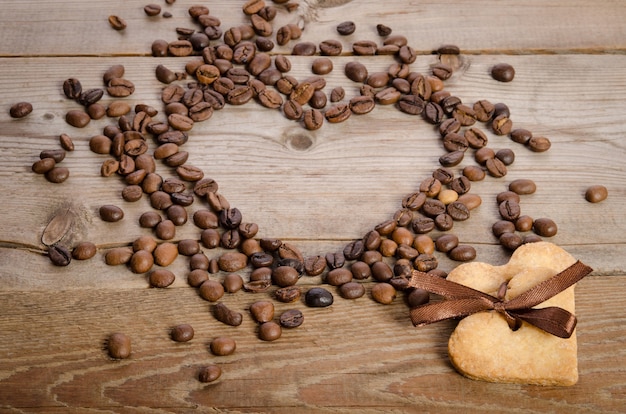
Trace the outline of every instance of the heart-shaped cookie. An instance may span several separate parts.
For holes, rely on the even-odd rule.
[[[494,382],[569,386],[578,381],[576,333],[565,339],[550,334],[526,322],[516,331],[511,330],[504,317],[495,310],[473,314],[461,320],[449,339],[448,349],[451,362],[458,371],[469,378]],[[448,280],[465,285],[496,297],[499,289],[504,282],[508,283],[504,300],[510,300],[575,263],[576,259],[561,248],[547,241],[523,245],[516,250],[507,264],[498,266],[477,262],[463,264],[454,269],[448,276]],[[556,306],[562,308],[574,314],[575,307],[574,285],[534,308]]]

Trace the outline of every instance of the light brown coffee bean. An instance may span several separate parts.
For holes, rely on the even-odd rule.
[[[131,356],[131,339],[126,334],[122,333],[113,333],[108,337],[107,344],[108,352],[111,357],[117,359],[125,359]]]
[[[240,326],[243,320],[243,315],[236,311],[230,309],[223,303],[219,303],[214,306],[213,310],[215,318],[219,321],[225,324],[232,326]]]
[[[87,260],[96,255],[97,249],[96,245],[91,242],[86,241],[78,243],[73,249],[72,252],[72,257],[77,260]]]
[[[154,263],[154,257],[150,251],[142,250],[137,250],[132,256],[129,262],[129,266],[132,272],[137,273],[147,273],[152,267]]]
[[[377,284],[372,287],[371,292],[372,297],[376,302],[387,305],[392,303],[396,297],[396,290],[392,285],[388,283],[383,282]]]
[[[258,301],[253,303],[250,307],[250,311],[252,316],[256,322],[261,323],[269,322],[273,319],[274,315],[274,306],[272,302],[268,301]]]
[[[155,248],[153,253],[156,264],[163,267],[166,267],[173,263],[178,256],[178,250],[177,246],[173,243],[169,242],[163,242]]]
[[[225,292],[224,288],[222,284],[214,280],[205,280],[200,286],[198,290],[199,295],[204,299],[211,302],[215,302],[222,298]]]
[[[148,279],[150,286],[157,288],[165,288],[171,285],[175,281],[175,277],[174,273],[166,269],[157,269],[151,271],[148,275]]]
[[[362,297],[365,293],[366,290],[363,284],[356,282],[347,282],[349,283],[342,284],[339,288],[339,292],[342,297],[346,299],[356,299]]]
[[[588,202],[593,203],[598,203],[603,201],[608,198],[608,191],[606,187],[602,185],[592,185],[587,188],[585,192],[585,198]]]
[[[213,354],[217,356],[225,356],[232,355],[236,350],[236,341],[229,337],[217,337],[211,341],[210,345],[210,349]]]
[[[277,340],[281,337],[282,333],[282,329],[280,325],[273,321],[269,321],[264,323],[259,326],[259,339],[266,341],[273,341]]]

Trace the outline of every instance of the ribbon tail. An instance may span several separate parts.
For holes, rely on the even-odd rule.
[[[577,318],[571,313],[564,309],[557,307],[547,307],[539,309],[528,309],[512,311],[510,312],[513,316],[530,324],[546,332],[561,338],[567,339],[572,336],[577,323]]]
[[[464,317],[479,312],[493,309],[493,305],[488,299],[480,298],[473,298],[450,300],[422,305],[411,310],[410,313],[411,320],[414,326],[423,326],[440,321],[450,319]]]

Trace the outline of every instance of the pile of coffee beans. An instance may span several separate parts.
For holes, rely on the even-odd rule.
[[[343,299],[356,299],[366,295],[365,281],[376,281],[370,291],[371,299],[381,304],[393,303],[401,291],[410,308],[429,302],[428,292],[407,287],[414,270],[447,276],[438,266],[437,251],[460,263],[476,259],[476,250],[451,232],[455,223],[471,219],[471,212],[483,203],[480,196],[471,192],[472,184],[488,176],[503,178],[516,158],[512,149],[491,149],[484,128],[499,136],[505,136],[537,153],[550,149],[550,140],[514,126],[508,106],[483,99],[469,104],[444,89],[454,70],[443,58],[461,54],[460,48],[447,44],[434,51],[441,62],[431,67],[431,73],[420,73],[410,70],[418,55],[405,38],[383,24],[375,26],[379,39],[353,41],[350,53],[354,56],[390,55],[395,59],[385,72],[372,72],[356,59],[342,68],[347,79],[361,84],[358,95],[348,98],[341,86],[326,94],[324,76],[335,69],[331,57],[344,54],[342,42],[332,38],[316,44],[299,40],[304,28],[291,23],[274,30],[272,23],[281,8],[291,13],[298,4],[275,0],[275,7],[262,0],[244,2],[242,9],[250,23],[225,29],[205,5],[187,9],[195,28],[178,28],[176,41],[155,40],[150,48],[154,58],[172,56],[187,58],[184,72],[173,71],[162,64],[155,64],[155,76],[164,86],[160,93],[163,109],[128,101],[136,89],[132,81],[124,78],[125,68],[120,64],[108,68],[103,75],[103,86],[85,89],[77,78],[67,78],[62,85],[65,96],[80,105],[66,112],[67,124],[82,129],[93,119],[109,118],[114,121],[89,140],[90,151],[104,157],[99,169],[102,177],[115,177],[123,183],[121,197],[130,204],[146,197],[152,208],[140,216],[138,225],[153,232],[135,239],[130,245],[106,249],[103,260],[110,266],[123,266],[145,277],[152,288],[168,288],[178,276],[166,268],[182,255],[190,261],[186,279],[202,299],[211,302],[213,317],[228,326],[241,326],[244,313],[228,307],[223,298],[242,290],[253,293],[272,291],[277,302],[292,303],[300,300],[303,293],[297,282],[304,276],[320,276],[326,285],[335,287]],[[183,149],[195,124],[210,120],[214,113],[230,105],[246,105],[251,101],[270,109],[279,109],[286,118],[311,131],[369,113],[377,105],[393,106],[409,116],[419,116],[439,134],[444,152],[438,165],[414,192],[403,197],[396,213],[338,251],[305,257],[297,247],[277,239],[258,237],[258,225],[244,220],[241,211],[229,203],[216,181],[206,176],[201,169],[187,163],[189,153]],[[536,186],[531,180],[515,180],[497,199],[501,219],[492,226],[495,237],[507,250],[557,234],[553,220],[521,215],[520,196],[534,193]],[[256,300],[250,305],[249,314],[258,325],[258,337],[264,341],[279,340],[283,328],[296,328],[305,321],[299,309],[285,311],[276,319],[273,302]],[[31,168],[55,184],[67,180],[70,171],[56,165],[75,147],[69,135],[60,135],[61,149],[43,151]],[[94,257],[98,248],[86,240],[70,248],[56,242],[48,244],[51,262],[66,267],[72,258],[83,260]],[[284,46],[292,43],[292,55],[317,55],[311,66],[311,76],[300,80],[290,75],[291,65],[288,55],[268,53],[277,45]],[[334,295],[325,287],[311,287],[304,294],[306,307],[323,308],[333,305]],[[109,337],[109,354],[116,359],[130,356],[130,339],[121,333]],[[210,343],[214,355],[231,355],[237,347],[233,339],[219,336]],[[107,223],[124,219],[123,208],[109,203],[100,207],[99,216]],[[183,342],[193,339],[193,327],[185,324],[171,328],[172,341]],[[511,82],[516,71],[508,64],[493,67],[492,75],[497,81]],[[198,238],[175,241],[177,228],[191,222],[198,229]],[[207,383],[220,377],[221,369],[214,364],[202,368],[198,379]],[[353,35],[357,30],[356,23],[347,20],[336,27],[339,36]],[[591,203],[606,199],[606,189],[592,187],[585,195]],[[24,117],[33,109],[22,102],[11,107],[11,116]],[[464,167],[459,175],[453,169],[471,152],[477,164]],[[123,30],[127,23],[116,15],[108,18],[113,29]],[[151,3],[143,9],[151,17],[161,15],[161,6]],[[159,159],[170,173],[169,177],[155,172]],[[99,102],[105,94],[115,99],[106,107]],[[189,217],[189,207],[201,204]],[[151,139],[157,146],[151,153]]]

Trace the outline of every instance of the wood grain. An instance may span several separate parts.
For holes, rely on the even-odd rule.
[[[411,70],[427,73],[440,58],[431,51],[444,44],[458,44],[462,50],[446,89],[470,104],[482,98],[509,105],[515,126],[550,138],[553,147],[541,155],[485,129],[492,149],[511,148],[517,155],[506,176],[472,183],[472,191],[484,200],[467,222],[456,222],[452,231],[477,249],[477,259],[494,264],[506,263],[509,256],[492,234],[491,225],[499,218],[495,198],[515,178],[529,178],[537,182],[537,193],[521,197],[522,214],[555,219],[560,231],[551,240],[595,270],[576,287],[580,382],[573,387],[562,388],[491,384],[468,380],[457,374],[447,359],[446,343],[455,323],[449,322],[418,329],[412,327],[402,292],[388,307],[370,298],[371,281],[365,282],[367,296],[353,301],[336,298],[332,308],[310,309],[301,301],[287,305],[274,301],[278,314],[295,306],[304,312],[305,324],[271,343],[261,341],[247,308],[256,300],[272,298],[272,292],[227,294],[222,301],[244,314],[244,323],[235,329],[217,322],[211,313],[212,305],[187,284],[188,259],[180,256],[170,267],[177,279],[168,289],[149,289],[145,276],[132,273],[126,266],[106,266],[103,256],[112,247],[128,245],[149,231],[138,226],[138,217],[151,208],[146,198],[132,204],[121,200],[122,178],[100,176],[100,164],[107,157],[90,152],[88,140],[116,119],[100,119],[79,130],[66,124],[64,115],[79,105],[65,98],[61,87],[65,78],[76,77],[88,88],[103,87],[102,73],[113,64],[123,64],[137,91],[125,102],[150,104],[161,110],[160,85],[153,74],[158,63],[180,72],[189,58],[154,58],[148,55],[153,39],[175,40],[177,27],[196,27],[186,10],[197,1],[183,0],[162,7],[174,17],[147,18],[140,2],[23,1],[6,0],[0,18],[0,178],[3,190],[0,218],[0,413],[60,412],[340,412],[502,412],[503,403],[510,412],[624,413],[626,368],[623,290],[626,274],[624,131],[626,8],[623,2],[445,1],[301,1],[297,12],[288,13],[280,5],[275,25],[300,22],[305,28],[302,40],[315,42],[338,37],[335,28],[340,21],[355,20],[358,32],[342,39],[344,55],[336,57],[324,91],[343,85],[350,99],[360,86],[344,77],[343,66],[351,60],[350,44],[357,39],[379,40],[375,27],[379,22],[406,36],[419,55]],[[306,256],[336,252],[394,214],[404,196],[415,191],[436,166],[444,151],[436,128],[391,106],[377,106],[373,112],[313,132],[252,101],[241,107],[228,106],[194,127],[184,148],[190,153],[189,161],[219,183],[221,193],[243,212],[244,220],[260,225],[259,238],[279,238],[298,247]],[[51,218],[71,209],[73,220],[62,242],[70,246],[87,239],[98,246],[96,257],[61,268],[50,265],[41,237]],[[59,148],[59,134],[69,133],[77,147],[61,163],[71,171],[69,181],[56,186],[30,171],[41,150]],[[129,360],[111,361],[104,348],[107,336],[121,330],[133,337],[133,354]],[[221,0],[208,5],[226,28],[245,23],[239,2]],[[236,338],[238,349],[233,356],[215,357],[208,350],[209,341],[224,334]],[[179,344],[169,340],[169,328],[181,322],[193,324],[197,334],[190,343]],[[516,67],[515,81],[503,85],[488,75],[493,64],[505,61]],[[119,223],[104,223],[96,212],[101,205],[113,203],[123,207],[126,217]],[[224,372],[220,380],[207,386],[196,379],[200,366],[217,362]],[[584,191],[591,184],[607,185],[610,198],[597,205],[584,201]],[[292,57],[292,76],[301,81],[311,76],[312,57]],[[23,100],[33,103],[34,113],[20,120],[9,118],[9,106]],[[388,70],[392,57],[358,57],[371,72]],[[190,222],[178,228],[174,242],[199,236],[199,229]],[[126,18],[129,28],[118,33],[107,25],[110,13]],[[302,290],[324,283],[321,276],[300,279]],[[458,264],[438,252],[439,268],[448,271]],[[203,249],[209,258],[217,258],[224,249]],[[157,171],[166,178],[176,173],[160,164]],[[475,163],[470,153],[455,172]],[[189,215],[208,206],[199,202],[188,208]],[[289,54],[293,42],[272,52]],[[247,279],[250,266],[240,273]]]

